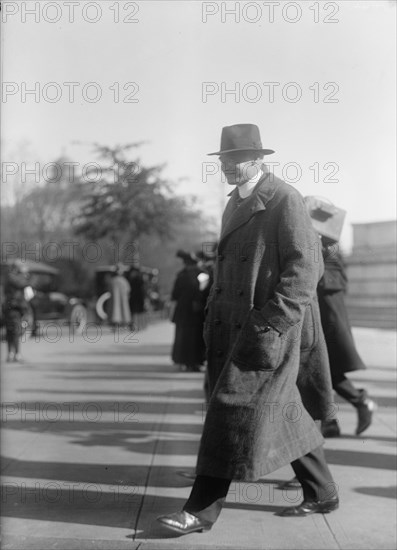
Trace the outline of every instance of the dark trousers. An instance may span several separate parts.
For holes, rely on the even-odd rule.
[[[344,399],[356,407],[361,404],[366,396],[365,390],[355,388],[352,382],[342,373],[332,377],[332,386],[335,392]]]
[[[291,463],[293,469],[295,474],[302,486],[304,500],[314,501],[321,500],[326,500],[337,495],[336,485],[333,479],[325,459],[323,448],[321,446]],[[232,480],[207,476],[199,476],[196,477],[190,496],[183,509],[188,512],[208,521],[215,522],[219,515],[228,492]]]
[[[292,462],[291,465],[298,480],[302,486],[303,494],[303,499],[309,501],[323,501],[337,496],[337,488],[325,459],[323,447],[321,446]]]

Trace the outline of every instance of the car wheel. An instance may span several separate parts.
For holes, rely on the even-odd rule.
[[[81,333],[85,327],[87,323],[87,310],[82,304],[77,304],[73,306],[71,311],[69,320],[71,327]]]
[[[108,319],[109,315],[107,310],[109,309],[109,304],[108,300],[112,297],[110,292],[104,292],[98,299],[96,303],[96,312],[98,316],[102,321],[106,321]]]

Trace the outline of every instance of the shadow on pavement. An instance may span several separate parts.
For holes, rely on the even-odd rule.
[[[379,469],[396,470],[396,461],[395,456],[389,454],[344,450],[329,449],[325,448],[325,455],[328,464]]]
[[[147,481],[149,465],[133,465],[125,464],[121,465],[103,464],[30,461],[19,460],[15,459],[2,470],[2,475],[6,476],[46,480],[51,480],[68,488],[73,486],[73,483],[90,485],[91,484],[98,485],[102,484],[110,486],[112,491],[116,491],[125,486],[130,487],[134,494],[143,494]],[[192,486],[192,480],[179,475],[180,467],[160,466],[150,466],[151,475],[156,475],[156,486],[161,487],[183,488]],[[6,462],[7,458],[2,456],[2,464]],[[44,484],[50,488],[51,484]]]
[[[51,390],[38,389],[20,390],[19,393],[27,393],[31,394],[35,391],[41,394],[43,393],[56,394],[66,394],[70,395],[74,392],[79,393],[99,395],[110,395],[114,396],[121,395],[125,396],[127,392],[131,397],[131,403],[134,399],[134,392],[136,393],[136,388],[133,393],[127,389],[123,391],[112,390],[104,391],[98,390],[98,391],[81,388],[81,391],[75,390],[61,390],[57,389]],[[173,398],[200,399],[201,403],[197,403],[195,404],[200,407],[204,402],[202,389],[191,389],[189,390],[180,390],[156,392],[156,396],[164,396],[164,398],[169,397]],[[148,393],[145,389],[140,395],[141,398],[143,393]],[[153,397],[153,393],[149,394]]]
[[[204,422],[205,406],[203,402],[185,402],[172,401],[172,397],[159,393],[150,393],[146,391],[139,394],[140,400],[134,401],[133,393],[129,400],[106,400],[94,399],[81,401],[77,399],[66,400],[62,402],[36,400],[3,402],[3,418],[4,428],[19,420],[23,425],[28,425],[31,419],[37,423],[40,421],[58,423],[67,422],[74,425],[86,421],[94,428],[95,424],[111,422],[115,424],[138,423],[144,422],[143,414],[160,415],[169,414],[180,416],[181,420],[188,415],[198,416],[198,422]],[[147,401],[141,400],[147,396]],[[108,419],[103,415],[108,414]]]
[[[168,357],[171,353],[172,346],[167,344],[165,345],[148,346],[144,345],[138,345],[133,343],[129,344],[127,342],[124,344],[129,346],[128,349],[125,347],[120,348],[119,345],[124,343],[121,339],[120,344],[114,343],[114,348],[108,349],[109,350],[94,351],[89,354],[92,356],[106,356],[123,355],[130,356],[128,355],[140,356],[144,355],[153,356],[163,356]]]
[[[397,497],[397,486],[390,486],[388,487],[360,487],[353,489],[358,493],[366,495],[382,497],[396,499]]]
[[[27,487],[22,484],[7,483],[2,486],[2,518],[7,517],[53,521],[114,527],[132,529],[139,514],[142,500],[142,496],[136,492],[136,487],[119,489],[116,485],[113,490],[106,492],[99,486],[87,483],[83,484],[72,483],[68,484],[61,481],[53,481],[46,484],[37,482],[31,487]]]

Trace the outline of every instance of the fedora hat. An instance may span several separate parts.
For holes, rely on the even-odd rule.
[[[274,150],[262,148],[262,143],[258,126],[251,124],[237,124],[235,125],[223,127],[221,137],[220,151],[207,154],[209,155],[220,155],[224,153],[228,153],[240,151],[255,151],[267,155],[274,153]]]

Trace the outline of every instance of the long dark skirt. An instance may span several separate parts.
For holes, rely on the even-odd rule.
[[[181,364],[189,366],[200,365],[204,362],[205,354],[205,347],[202,333],[203,329],[202,322],[195,320],[188,323],[179,322],[175,324],[175,338],[172,353],[172,359],[174,363]]]
[[[331,373],[333,378],[343,373],[366,368],[362,360],[357,351],[353,337],[345,305],[343,291],[335,291],[337,292],[318,293],[322,325],[326,342],[329,358]]]

